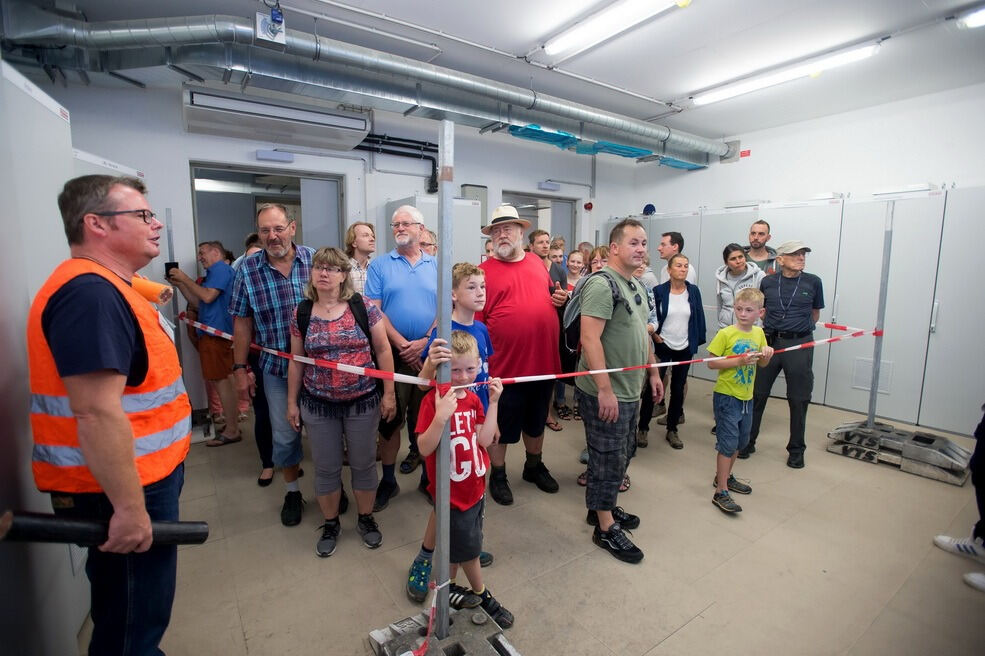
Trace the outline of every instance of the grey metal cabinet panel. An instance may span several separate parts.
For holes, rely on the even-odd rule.
[[[985,294],[979,281],[982,246],[985,241],[985,223],[982,219],[985,206],[985,188],[973,188],[947,191],[935,295],[931,315],[922,400],[920,404],[919,425],[970,435],[981,418],[981,407],[985,397],[985,350],[981,338],[985,320]],[[925,267],[929,276],[934,269],[924,253],[923,259],[912,262],[913,266]],[[926,331],[925,325],[914,325],[911,332]],[[931,241],[927,250],[933,252]]]
[[[913,423],[917,421],[936,271],[936,244],[940,238],[944,209],[944,193],[939,191],[896,196],[889,199],[868,199],[845,203],[836,298],[832,304],[836,311],[836,322],[863,328],[875,327],[881,278],[882,255],[887,209],[893,203],[893,234],[879,390],[876,412],[878,416]],[[873,343],[872,338],[859,338],[834,344],[830,348],[826,404],[867,413],[871,382]]]

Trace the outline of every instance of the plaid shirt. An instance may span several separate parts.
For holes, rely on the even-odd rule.
[[[364,291],[369,263],[368,260],[366,267],[361,267],[358,261],[350,256],[349,261],[351,268],[349,275],[351,281],[356,292],[362,294]]]
[[[290,325],[296,306],[304,297],[305,287],[310,278],[313,248],[294,245],[296,253],[289,277],[285,277],[277,269],[270,265],[265,251],[261,251],[243,260],[232,286],[229,311],[234,317],[248,317],[254,320],[254,339],[259,345],[290,352]],[[285,377],[287,373],[287,360],[265,353],[260,354],[259,362],[261,370],[272,375]]]

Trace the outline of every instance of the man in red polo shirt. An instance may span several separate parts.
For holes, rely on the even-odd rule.
[[[556,308],[564,304],[568,293],[552,282],[540,258],[523,250],[523,231],[530,227],[530,222],[519,217],[515,208],[509,205],[501,205],[495,209],[489,224],[481,231],[492,238],[493,254],[479,266],[486,274],[486,304],[480,319],[488,327],[494,350],[489,362],[491,377],[511,378],[519,376],[560,373],[560,365],[558,348],[559,328]],[[500,401],[498,423],[500,438],[488,450],[491,462],[489,490],[493,500],[502,505],[513,504],[513,497],[505,471],[506,445],[518,443],[522,435],[526,453],[523,480],[533,483],[544,492],[556,493],[559,486],[542,461],[543,437],[554,380],[506,385]]]

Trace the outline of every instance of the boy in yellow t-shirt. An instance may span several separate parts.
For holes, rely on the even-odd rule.
[[[743,509],[731,498],[730,491],[742,494],[751,494],[751,486],[736,479],[731,471],[738,453],[749,441],[753,412],[752,403],[756,366],[766,366],[775,351],[767,343],[763,329],[755,324],[764,314],[764,296],[759,289],[747,288],[736,293],[734,304],[735,324],[719,330],[707,349],[714,356],[742,355],[708,362],[709,368],[719,370],[713,396],[714,414],[717,426],[716,437],[716,476],[713,503],[726,513],[738,513]]]

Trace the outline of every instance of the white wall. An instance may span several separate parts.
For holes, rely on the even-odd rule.
[[[738,136],[742,149],[750,149],[751,156],[729,164],[714,164],[708,169],[695,172],[676,171],[653,165],[640,166],[635,175],[637,205],[652,201],[660,212],[691,209],[701,206],[718,207],[729,201],[757,199],[777,202],[808,199],[822,192],[841,192],[863,197],[877,190],[918,183],[955,184],[960,187],[985,186],[985,158],[980,150],[985,138],[985,83]]]

